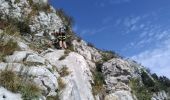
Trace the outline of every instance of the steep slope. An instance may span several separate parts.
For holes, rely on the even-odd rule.
[[[79,39],[73,32],[71,28],[71,19],[60,10],[56,10],[48,4],[48,0],[0,0],[0,63],[0,100],[169,100],[170,82],[166,77],[159,77],[147,72],[145,68],[136,62],[129,59],[124,59],[114,52],[99,50],[84,41]],[[66,50],[59,50],[49,44],[50,41],[55,38],[51,34],[54,30],[59,31],[57,30],[65,24],[69,27],[67,31],[72,37],[68,39],[69,48]]]

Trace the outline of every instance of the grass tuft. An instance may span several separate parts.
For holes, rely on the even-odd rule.
[[[102,73],[98,71],[94,71],[96,72],[93,72],[94,84],[92,84],[92,90],[94,95],[96,95],[102,93],[104,90],[104,86],[103,85],[105,84],[104,77]]]
[[[34,99],[38,100],[36,99],[40,96],[41,92],[41,91],[38,86],[35,85],[34,82],[30,81],[27,81],[23,80],[21,76],[19,76],[15,73],[10,70],[3,70],[5,71],[1,71],[0,74],[0,85],[9,90],[15,93],[16,93],[20,92],[22,95],[23,100],[36,100]]]
[[[0,85],[1,85],[7,89],[12,91],[13,92],[17,92],[19,87],[20,87],[20,84],[21,80],[14,72],[7,70],[5,71],[1,71],[0,76]]]
[[[66,85],[62,78],[60,76],[57,81],[58,81],[59,89],[60,90],[64,89],[66,86]]]
[[[5,57],[7,55],[11,55],[14,51],[19,50],[19,48],[17,42],[16,42],[11,39],[6,43],[5,42],[0,40],[1,44],[0,42],[0,52],[1,50],[0,55],[0,60],[2,60],[4,56]]]
[[[64,77],[69,75],[70,73],[68,69],[68,67],[64,66],[63,66],[59,73],[61,77]]]

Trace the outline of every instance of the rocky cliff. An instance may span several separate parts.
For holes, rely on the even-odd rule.
[[[170,86],[169,80],[165,77],[159,77],[148,72],[143,66],[132,60],[123,58],[114,52],[101,50],[97,49],[88,43],[82,40],[74,34],[71,28],[71,20],[62,10],[56,10],[48,4],[48,0],[0,0],[0,100],[168,100],[169,96]],[[69,26],[67,33],[72,36],[68,40],[69,48],[66,50],[59,50],[49,43],[54,37],[50,34],[54,31],[52,30],[59,31],[57,30],[65,24]],[[166,78],[166,85],[165,83]]]

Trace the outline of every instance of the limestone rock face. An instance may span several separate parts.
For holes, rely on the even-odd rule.
[[[152,98],[150,99],[153,100],[168,100],[168,97],[165,91],[161,91],[157,93],[154,93]]]
[[[46,59],[39,55],[31,51],[16,51],[13,55],[7,56],[5,60],[7,61],[5,62],[1,62],[0,65],[0,69],[3,70],[8,69],[6,70],[11,70],[17,73],[19,73],[24,76],[31,76],[36,84],[43,90],[45,95],[55,95],[57,94],[56,91],[58,88],[58,84],[57,79],[59,76],[57,72],[53,70],[53,68],[52,66]]]
[[[108,52],[100,50],[87,43],[83,40],[75,40],[71,41],[73,45],[74,50],[59,50],[53,47],[47,46],[50,40],[55,38],[50,34],[54,31],[58,32],[59,28],[63,27],[63,22],[60,17],[56,14],[56,10],[52,6],[48,5],[48,0],[0,0],[0,22],[7,21],[11,22],[12,21],[18,21],[18,23],[26,23],[31,32],[21,32],[22,36],[17,36],[11,35],[5,32],[4,28],[0,29],[0,40],[4,43],[0,43],[0,47],[4,46],[10,39],[14,40],[18,45],[19,49],[13,52],[9,55],[4,53],[4,56],[2,51],[0,51],[0,72],[8,70],[15,72],[17,75],[22,76],[23,79],[29,79],[36,84],[35,85],[39,87],[41,91],[40,96],[37,100],[50,100],[53,98],[55,98],[51,100],[59,100],[57,98],[61,100],[137,100],[136,96],[133,93],[131,88],[129,84],[131,78],[135,78],[139,79],[141,85],[143,85],[141,74],[144,70],[147,75],[154,83],[154,80],[150,73],[146,72],[142,66],[131,60],[124,59],[116,56],[111,57]],[[0,86],[0,100],[22,100],[22,93],[20,94],[13,93]],[[153,94],[151,100],[169,100],[167,93],[165,91],[161,91]],[[95,86],[98,81],[101,88],[102,87],[101,93],[95,94],[94,89],[98,86]],[[37,10],[33,7],[40,7]],[[94,76],[96,72],[98,76]],[[95,66],[99,63],[100,66]],[[102,81],[102,84],[99,83]],[[74,38],[76,39],[76,35]]]
[[[7,16],[12,18],[23,19],[23,17],[29,13],[30,9],[29,10],[29,5],[27,1],[28,0],[20,0],[20,3],[15,3],[15,0],[0,0],[0,12],[2,16],[1,17],[5,19],[7,18]]]
[[[32,9],[33,4],[38,4],[39,4],[38,7],[42,7],[42,8],[48,5],[48,0],[32,0],[33,2],[34,3],[32,4],[29,3],[29,0],[19,0],[19,2],[16,2],[16,0],[0,0],[0,12],[1,16],[0,16],[2,19],[6,19],[8,18],[21,21],[25,21],[23,20],[29,19],[30,23],[29,26],[31,30],[31,32],[36,34],[38,36],[49,35],[52,37],[50,38],[55,38],[51,36],[51,34],[53,31],[54,30],[58,31],[59,28],[63,26],[63,23],[61,19],[56,14],[56,13],[55,9],[51,6],[48,7],[50,8],[45,8],[47,11],[47,9],[51,10],[49,12],[41,11],[41,10],[37,12]],[[36,12],[36,14],[33,14],[33,11],[34,13]],[[28,16],[32,16],[30,17],[28,18]]]
[[[114,93],[110,94],[105,97],[105,100],[134,100],[132,97],[131,93],[128,91],[120,90],[122,91],[117,91]]]
[[[48,0],[33,0],[34,3],[39,3],[41,5],[47,5],[48,4]]]
[[[61,96],[60,99],[63,100],[94,100],[93,97],[91,89],[92,88],[90,83],[91,77],[92,76],[87,63],[83,56],[80,55],[76,53],[72,52],[63,60],[59,61],[58,59],[63,55],[63,51],[56,51],[49,53],[45,54],[45,58],[49,60],[52,64],[57,66],[58,69],[61,69],[63,65],[64,66],[68,67],[68,69],[70,73],[69,75],[62,78],[65,82],[66,86],[61,92]]]
[[[55,12],[47,13],[43,12],[39,12],[39,14],[32,19],[32,24],[30,26],[32,32],[36,33],[37,36],[43,36],[45,34],[52,35],[50,34],[54,31],[52,30],[58,31],[60,27],[61,28],[63,25],[61,19],[57,16]],[[50,37],[53,38],[55,37]]]
[[[100,54],[98,50],[92,47],[89,47],[86,42],[82,40],[79,42],[78,43],[75,39],[73,42],[73,44],[75,49],[79,54],[83,55],[86,59],[96,61],[98,61],[102,59],[102,55]]]
[[[129,80],[131,77],[131,71],[130,66],[127,62],[123,60],[118,58],[114,58],[103,64],[102,71],[104,75],[106,84],[106,91],[110,94],[105,97],[105,100],[133,100],[130,87],[128,86]]]
[[[105,77],[105,80],[107,85],[107,89],[109,92],[114,91],[115,91],[120,88],[121,85],[121,89],[129,90],[126,85],[128,83],[131,76],[131,71],[130,66],[127,62],[120,59],[113,59],[103,64],[102,71]],[[118,87],[117,89],[116,86]],[[118,86],[116,85],[120,85]]]

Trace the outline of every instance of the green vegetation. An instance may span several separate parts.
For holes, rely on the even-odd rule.
[[[87,45],[87,46],[95,48],[95,47],[92,43],[88,42]]]
[[[23,61],[23,64],[26,66],[38,66],[38,65],[42,66],[44,64],[37,62],[29,62]]]
[[[104,77],[102,73],[98,71],[94,71],[96,72],[93,72],[93,79],[94,77],[93,81],[94,79],[94,84],[92,84],[92,90],[94,95],[96,95],[102,93],[104,90],[104,86],[103,85],[105,84]]]
[[[44,50],[46,50],[49,46],[49,41],[45,39],[40,38],[42,39],[40,40],[41,39],[36,39],[32,41],[29,45],[29,46],[31,49],[40,53]]]
[[[58,95],[54,96],[49,96],[45,99],[48,100],[60,100]]]
[[[31,33],[31,31],[29,25],[29,20],[30,19],[26,18],[22,21],[20,21],[15,18],[12,18],[8,17],[4,20],[5,19],[0,19],[0,21],[2,24],[0,26],[1,29],[3,29],[5,34],[11,35],[15,35],[19,36],[21,32],[22,33]]]
[[[170,93],[170,79],[166,78],[168,77],[162,76],[158,77],[155,73],[151,75],[153,76],[152,77],[155,79],[156,83],[155,88],[156,88],[160,89],[157,91],[161,90],[164,90],[169,93]]]
[[[37,87],[34,83],[30,82],[26,81],[28,82],[25,82],[23,85],[23,81],[20,85],[22,85],[19,87],[21,87],[19,91],[21,92],[22,96],[23,99],[26,100],[32,100],[38,98],[40,96],[41,92],[39,88],[40,87]]]
[[[100,93],[104,92],[104,86],[105,82],[103,73],[102,72],[102,62],[101,63],[100,61],[95,63],[96,65],[96,70],[92,72],[93,74],[94,85],[93,83],[92,85],[92,90],[94,95],[100,94]]]
[[[142,82],[141,84],[139,80],[140,79],[133,79],[130,81],[130,85],[132,89],[132,93],[136,95],[139,100],[150,100],[151,97],[153,93],[162,91],[163,90],[164,90],[169,93],[170,93],[169,86],[170,88],[170,80],[164,76],[162,76],[158,77],[156,74],[152,74],[153,79],[152,79],[147,75],[149,74],[145,72],[147,71],[142,70],[141,76]]]
[[[130,84],[132,90],[132,94],[135,94],[138,99],[139,100],[150,100],[152,96],[152,93],[147,89],[148,88],[143,85],[141,85],[138,79],[131,79]]]
[[[15,0],[14,3],[16,4],[20,2],[20,0]]]
[[[7,89],[12,91],[13,92],[17,92],[19,87],[20,87],[20,84],[21,80],[14,72],[6,70],[7,71],[1,71],[0,74],[0,85],[6,88]]]
[[[27,81],[23,80],[21,76],[19,76],[15,73],[10,70],[4,70],[6,71],[1,71],[0,74],[0,85],[9,90],[16,93],[19,92],[22,94],[22,98],[25,100],[32,100],[38,97],[41,93],[40,89],[31,81]]]
[[[67,43],[67,48],[68,46],[67,50],[71,51],[69,52],[74,51],[74,47],[71,41],[73,40],[69,39],[65,42]]]
[[[50,5],[49,4],[45,5],[41,5],[38,3],[33,4],[31,6],[33,11],[37,12],[42,11],[47,12],[45,13],[50,13],[51,11]]]
[[[77,42],[81,42],[82,40],[83,39],[79,36],[77,36],[77,40],[76,38]]]
[[[116,52],[112,51],[103,50],[101,54],[102,54],[102,60],[105,62],[113,58],[121,58]]]
[[[17,42],[16,42],[11,39],[6,43],[2,40],[0,40],[0,52],[1,50],[0,55],[0,60],[4,59],[2,58],[5,57],[7,55],[9,55],[13,53],[14,51],[19,50],[19,48]]]
[[[15,26],[16,25],[11,24],[7,25],[4,29],[4,33],[3,31],[4,34],[12,35],[15,36],[13,35],[18,36],[20,35],[19,29]]]
[[[66,14],[63,9],[58,9],[57,8],[56,13],[61,19],[64,23],[64,25],[68,26],[67,29],[67,30],[71,30],[71,28],[74,24],[74,22],[73,18]]]
[[[28,1],[30,6],[31,6],[32,10],[28,16],[30,18],[36,15],[38,15],[38,12],[43,11],[47,13],[50,13],[52,11],[49,4],[43,5],[42,5],[38,3],[34,3],[33,0],[26,0]]]
[[[30,22],[29,23],[30,20],[27,16],[23,21],[19,21],[17,22],[17,26],[20,32],[20,33],[24,34],[22,33],[31,33],[32,35],[31,30],[29,26]]]

